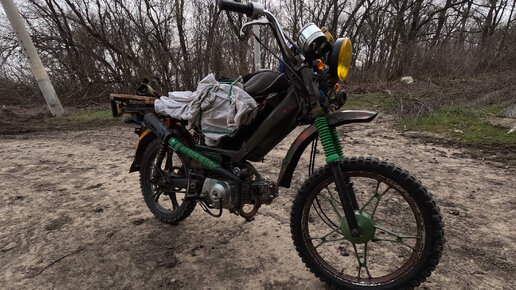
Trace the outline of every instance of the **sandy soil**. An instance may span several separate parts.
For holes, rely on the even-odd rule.
[[[250,223],[226,212],[220,219],[209,217],[198,206],[190,217],[175,227],[157,221],[146,207],[139,191],[138,173],[128,173],[137,136],[128,127],[116,126],[91,130],[19,134],[0,137],[0,177],[2,184],[0,191],[0,288],[140,288],[284,289],[314,289],[327,287],[306,269],[295,251],[290,235],[289,216],[292,199],[306,175],[307,155],[296,172],[293,188],[280,190],[280,195],[272,205],[262,207],[255,220]],[[371,124],[341,128],[340,132],[345,143],[344,149],[348,156],[373,156],[396,163],[418,177],[432,192],[443,213],[447,243],[440,263],[434,273],[419,289],[516,289],[516,234],[512,226],[516,221],[516,173],[513,160],[502,162],[487,161],[481,152],[473,155],[466,150],[427,142],[390,129],[389,117],[380,118]],[[255,165],[265,176],[276,179],[283,156],[299,130],[295,130],[264,162]]]

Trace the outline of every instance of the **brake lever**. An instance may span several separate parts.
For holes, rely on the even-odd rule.
[[[258,25],[262,25],[271,24],[267,18],[262,16],[263,17],[258,18],[258,19],[247,22],[241,27],[240,32],[240,37],[244,37],[245,35],[244,30],[247,26]]]

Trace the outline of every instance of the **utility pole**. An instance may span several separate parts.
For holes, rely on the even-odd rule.
[[[27,30],[24,22],[13,0],[0,0],[7,16],[15,33],[21,47],[28,60],[32,72],[38,83],[40,89],[53,116],[58,117],[63,116],[64,110],[51,83],[47,73],[36,50]]]
[[[254,65],[254,71],[258,71],[260,69],[261,65],[261,60],[260,45],[256,39],[257,38],[253,38],[253,45]],[[260,30],[258,26],[259,25],[254,25],[253,27],[252,25],[253,32],[256,37],[260,37]]]

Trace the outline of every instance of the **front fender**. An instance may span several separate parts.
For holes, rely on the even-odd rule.
[[[314,123],[306,128],[295,140],[292,144],[283,160],[281,170],[278,179],[278,185],[286,188],[290,187],[293,174],[295,169],[302,154],[306,148],[318,135],[317,130]],[[375,112],[352,110],[347,110],[345,111],[337,112],[330,115],[326,118],[330,127],[337,127],[345,124],[370,122],[379,114]]]

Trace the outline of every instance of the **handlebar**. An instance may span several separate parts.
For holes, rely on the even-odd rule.
[[[254,6],[252,2],[246,3],[241,3],[233,1],[223,0],[219,0],[219,9],[221,10],[225,10],[240,13],[245,14],[249,17],[253,16],[254,12]]]
[[[242,3],[228,0],[219,0],[219,9],[224,10],[236,12],[245,14],[249,17],[256,19],[261,16],[265,16],[271,25],[274,32],[274,35],[278,42],[285,57],[291,64],[295,64],[297,62],[295,57],[289,47],[287,42],[289,42],[296,46],[295,42],[294,42],[289,38],[285,35],[279,23],[272,13],[264,9],[263,5],[259,3],[250,2],[246,3]]]

